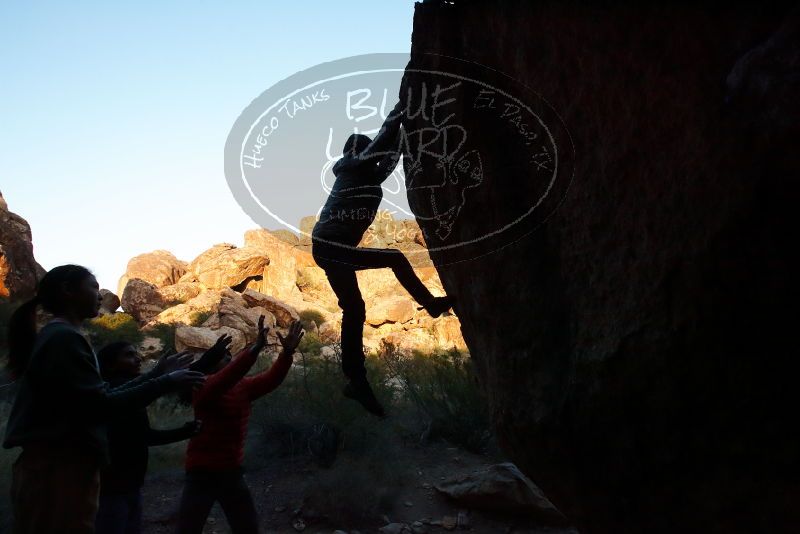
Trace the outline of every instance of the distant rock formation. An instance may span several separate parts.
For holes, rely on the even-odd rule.
[[[534,90],[561,115],[575,143],[575,177],[560,207],[538,227],[496,251],[489,247],[431,253],[447,292],[457,298],[455,309],[489,401],[499,439],[511,458],[584,533],[794,532],[800,524],[797,413],[797,253],[800,103],[800,38],[797,11],[783,24],[787,11],[750,2],[715,3],[713,7],[677,3],[511,2],[416,3],[411,55],[412,84],[427,83],[429,99],[441,71],[472,77],[480,64],[483,84]],[[440,111],[469,133],[464,150],[480,152],[483,189],[463,200],[464,184],[438,181],[444,162],[404,159],[407,176],[419,179],[409,200],[433,251],[448,240],[475,244],[515,206],[533,205],[539,197],[531,185],[532,168],[516,132],[487,128],[485,110],[502,99],[491,91],[465,105],[468,83],[447,93],[457,103]],[[459,206],[460,216],[444,221],[430,218],[430,195],[426,187]],[[405,131],[416,132],[430,125],[420,113],[404,121]],[[470,261],[452,262],[454,254]]]
[[[215,245],[190,262],[181,261],[165,250],[134,256],[120,280],[121,307],[149,331],[161,324],[179,325],[175,336],[176,348],[202,349],[208,347],[223,332],[233,329],[241,333],[233,338],[236,345],[254,340],[259,313],[267,316],[267,323],[278,329],[284,329],[303,312],[314,312],[323,322],[316,333],[328,343],[337,343],[341,317],[336,298],[323,271],[316,264],[302,238],[286,230],[273,231],[259,229],[246,231],[242,248],[226,243]],[[413,302],[389,269],[361,271],[357,274],[368,310],[367,323],[364,328],[365,348],[376,350],[385,339],[402,350],[465,349],[458,319],[453,315],[432,319]],[[388,212],[381,212],[366,235],[362,246],[401,248],[408,253],[422,281],[436,294],[443,294],[441,284],[426,252],[419,228],[414,221],[395,220]],[[300,226],[311,230],[314,217],[303,219]]]
[[[43,276],[45,271],[35,260],[33,250],[31,229],[26,220],[8,210],[7,203],[0,192],[0,299],[19,300],[30,298],[35,294],[37,282]]]
[[[117,289],[117,295],[123,295],[127,281],[134,279],[139,279],[152,284],[158,288],[177,283],[186,272],[188,267],[186,263],[177,259],[172,253],[164,250],[158,250],[136,256],[128,262],[125,274],[120,278]]]

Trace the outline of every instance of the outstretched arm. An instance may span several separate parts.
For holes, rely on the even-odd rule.
[[[85,339],[78,332],[65,332],[51,338],[51,374],[56,378],[54,399],[74,403],[76,413],[80,413],[92,418],[105,418],[116,410],[123,409],[144,407],[163,394],[185,387],[199,385],[205,379],[198,373],[182,370],[152,379],[142,381],[124,388],[112,388],[102,380],[97,368],[95,356]]]
[[[368,146],[356,157],[377,163],[378,159],[388,153],[393,154],[397,152],[398,148],[397,144],[401,122],[403,117],[403,103],[400,100],[389,114],[385,120],[379,132]]]
[[[206,385],[194,394],[194,403],[195,407],[207,405],[216,401],[226,392],[242,380],[255,362],[259,353],[264,347],[266,343],[266,334],[270,328],[264,326],[264,318],[263,314],[258,320],[258,336],[256,341],[251,347],[243,349],[232,361],[221,370],[207,378]]]
[[[150,428],[148,423],[147,442],[148,446],[155,446],[167,444],[185,440],[190,438],[200,432],[201,425],[200,421],[195,420],[186,423],[180,427],[169,429],[160,430]]]
[[[278,336],[283,348],[278,357],[269,370],[252,377],[245,378],[245,384],[247,396],[251,401],[269,393],[278,387],[285,379],[292,365],[294,353],[304,333],[300,321],[296,321],[291,324],[286,338],[283,338],[279,333]]]
[[[195,393],[194,398],[194,406],[198,407],[212,403],[219,399],[223,394],[240,382],[250,369],[257,359],[258,353],[262,349],[255,344],[253,346],[247,347],[237,354],[235,358],[227,365],[223,369],[208,377],[204,386]]]
[[[189,369],[208,374],[215,368],[225,355],[228,348],[232,341],[232,336],[224,334],[219,337],[214,345],[204,352],[202,356],[189,365]]]
[[[176,371],[186,369],[192,361],[193,357],[187,350],[176,354],[166,354],[161,357],[153,368],[148,372],[140,375],[133,379],[111,388],[111,391],[118,392],[127,389],[131,387],[140,385],[145,382]]]

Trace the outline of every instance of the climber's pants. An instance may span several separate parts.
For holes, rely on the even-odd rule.
[[[363,377],[365,373],[362,336],[366,313],[365,304],[358,285],[356,271],[368,269],[391,268],[400,283],[418,303],[425,305],[434,297],[417,276],[408,260],[401,251],[392,249],[348,248],[314,241],[312,249],[315,261],[325,272],[331,286],[338,299],[338,303],[342,310],[341,350],[342,358],[342,369],[345,375],[351,378]]]

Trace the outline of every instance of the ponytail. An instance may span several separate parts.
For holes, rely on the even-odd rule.
[[[15,380],[23,374],[29,362],[36,336],[36,309],[39,303],[38,297],[34,297],[17,308],[10,318],[8,325],[8,343],[9,349],[7,369],[11,377]]]
[[[68,309],[69,304],[63,293],[64,285],[75,286],[92,273],[84,267],[76,265],[63,265],[54,268],[47,272],[38,285],[37,295],[32,299],[22,304],[11,316],[8,326],[8,338],[9,352],[7,370],[14,379],[18,378],[25,372],[31,357],[36,337],[36,306],[41,305],[44,310],[57,315]]]

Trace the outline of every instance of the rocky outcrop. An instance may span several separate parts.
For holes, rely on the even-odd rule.
[[[313,260],[309,254],[286,242],[288,238],[286,236],[282,238],[267,230],[259,229],[247,231],[244,237],[245,247],[255,250],[269,258],[269,263],[264,267],[261,278],[250,283],[248,287],[284,300],[302,298],[300,290],[297,286],[297,271],[314,264]]]
[[[123,294],[128,280],[137,279],[143,280],[152,284],[158,288],[174,284],[185,274],[187,267],[186,263],[178,259],[170,252],[163,250],[158,250],[136,256],[129,261],[125,272],[119,281],[117,290],[119,295]]]
[[[136,256],[122,280],[126,282],[121,305],[148,331],[163,325],[188,326],[216,331],[223,327],[232,328],[242,333],[246,342],[254,341],[259,314],[265,314],[267,325],[278,330],[286,328],[303,313],[315,313],[327,326],[316,333],[326,343],[337,343],[340,318],[338,303],[323,270],[316,266],[308,246],[303,245],[298,237],[290,233],[259,229],[245,232],[243,247],[226,244],[215,245],[187,264],[162,251]],[[357,272],[368,313],[368,324],[364,327],[365,347],[378,351],[383,340],[388,339],[401,350],[429,352],[436,349],[466,349],[457,319],[452,316],[433,320],[424,312],[419,312],[390,269]],[[386,212],[376,219],[375,235],[395,248],[401,245],[421,247],[418,226],[410,221],[395,220]],[[416,267],[418,275],[434,294],[444,294],[436,271],[427,260]],[[185,329],[181,346],[197,346],[211,334]],[[175,281],[175,276],[158,278],[147,273],[175,273],[176,265],[186,272]],[[134,273],[143,273],[159,284],[136,278],[126,279]],[[145,263],[150,257],[157,263],[151,267]],[[278,343],[273,332],[270,339]],[[305,224],[313,224],[313,216]]]
[[[268,310],[275,318],[276,324],[282,327],[289,327],[291,323],[300,319],[299,315],[296,309],[291,306],[286,304],[275,298],[258,292],[251,289],[246,289],[242,295],[244,299],[249,305],[259,307]]]
[[[186,273],[179,281],[184,282],[197,282],[208,288],[220,289],[240,286],[254,279],[261,280],[264,270],[271,260],[260,251],[249,247],[239,248],[230,244],[225,243],[216,245],[204,252],[190,263]]]
[[[21,300],[31,298],[35,293],[38,280],[46,272],[34,259],[31,230],[27,221],[18,215],[9,211],[5,200],[0,192],[0,298],[15,300]]]
[[[369,308],[366,318],[366,322],[375,327],[388,322],[395,323],[405,323],[410,321],[414,317],[415,306],[414,302],[410,297],[396,296],[378,302]]]
[[[124,311],[133,317],[137,321],[142,324],[146,323],[161,313],[167,306],[157,286],[147,281],[135,278],[127,281],[125,285],[121,300],[121,305]]]
[[[186,302],[191,299],[197,296],[203,291],[204,287],[202,284],[194,282],[178,282],[178,283],[159,288],[159,292],[162,296],[165,302],[169,305],[173,305]]]
[[[102,299],[100,311],[100,314],[105,315],[114,313],[121,306],[121,302],[119,297],[109,290],[105,289],[101,289],[100,292]]]
[[[221,326],[216,329],[203,327],[181,326],[176,329],[175,334],[175,348],[179,351],[183,351],[188,350],[194,352],[202,352],[213,346],[220,336],[226,334],[232,337],[230,348],[231,353],[235,354],[246,346],[245,335],[237,329],[226,326]]]
[[[500,441],[513,460],[583,532],[724,532],[791,531],[800,521],[793,497],[797,487],[796,452],[800,445],[793,429],[797,369],[792,332],[798,267],[792,214],[798,202],[797,100],[798,42],[795,20],[771,38],[786,11],[742,3],[716,4],[715,9],[644,3],[631,10],[621,3],[604,3],[602,9],[576,3],[507,2],[502,10],[484,2],[416,3],[411,66],[428,72],[409,76],[411,88],[451,86],[434,72],[451,71],[523,98],[551,129],[552,139],[537,131],[542,146],[553,141],[560,150],[537,162],[560,174],[555,193],[523,223],[492,235],[512,215],[545,197],[514,106],[498,92],[484,93],[464,82],[446,93],[454,102],[439,111],[466,131],[465,155],[462,182],[440,181],[447,160],[405,158],[406,176],[419,180],[409,196],[447,293],[457,297],[456,311],[487,396]],[[442,183],[433,210],[455,205],[459,216],[431,210],[430,188]],[[409,133],[431,126],[421,113],[403,123]],[[445,251],[436,249],[455,242],[467,245]]]

